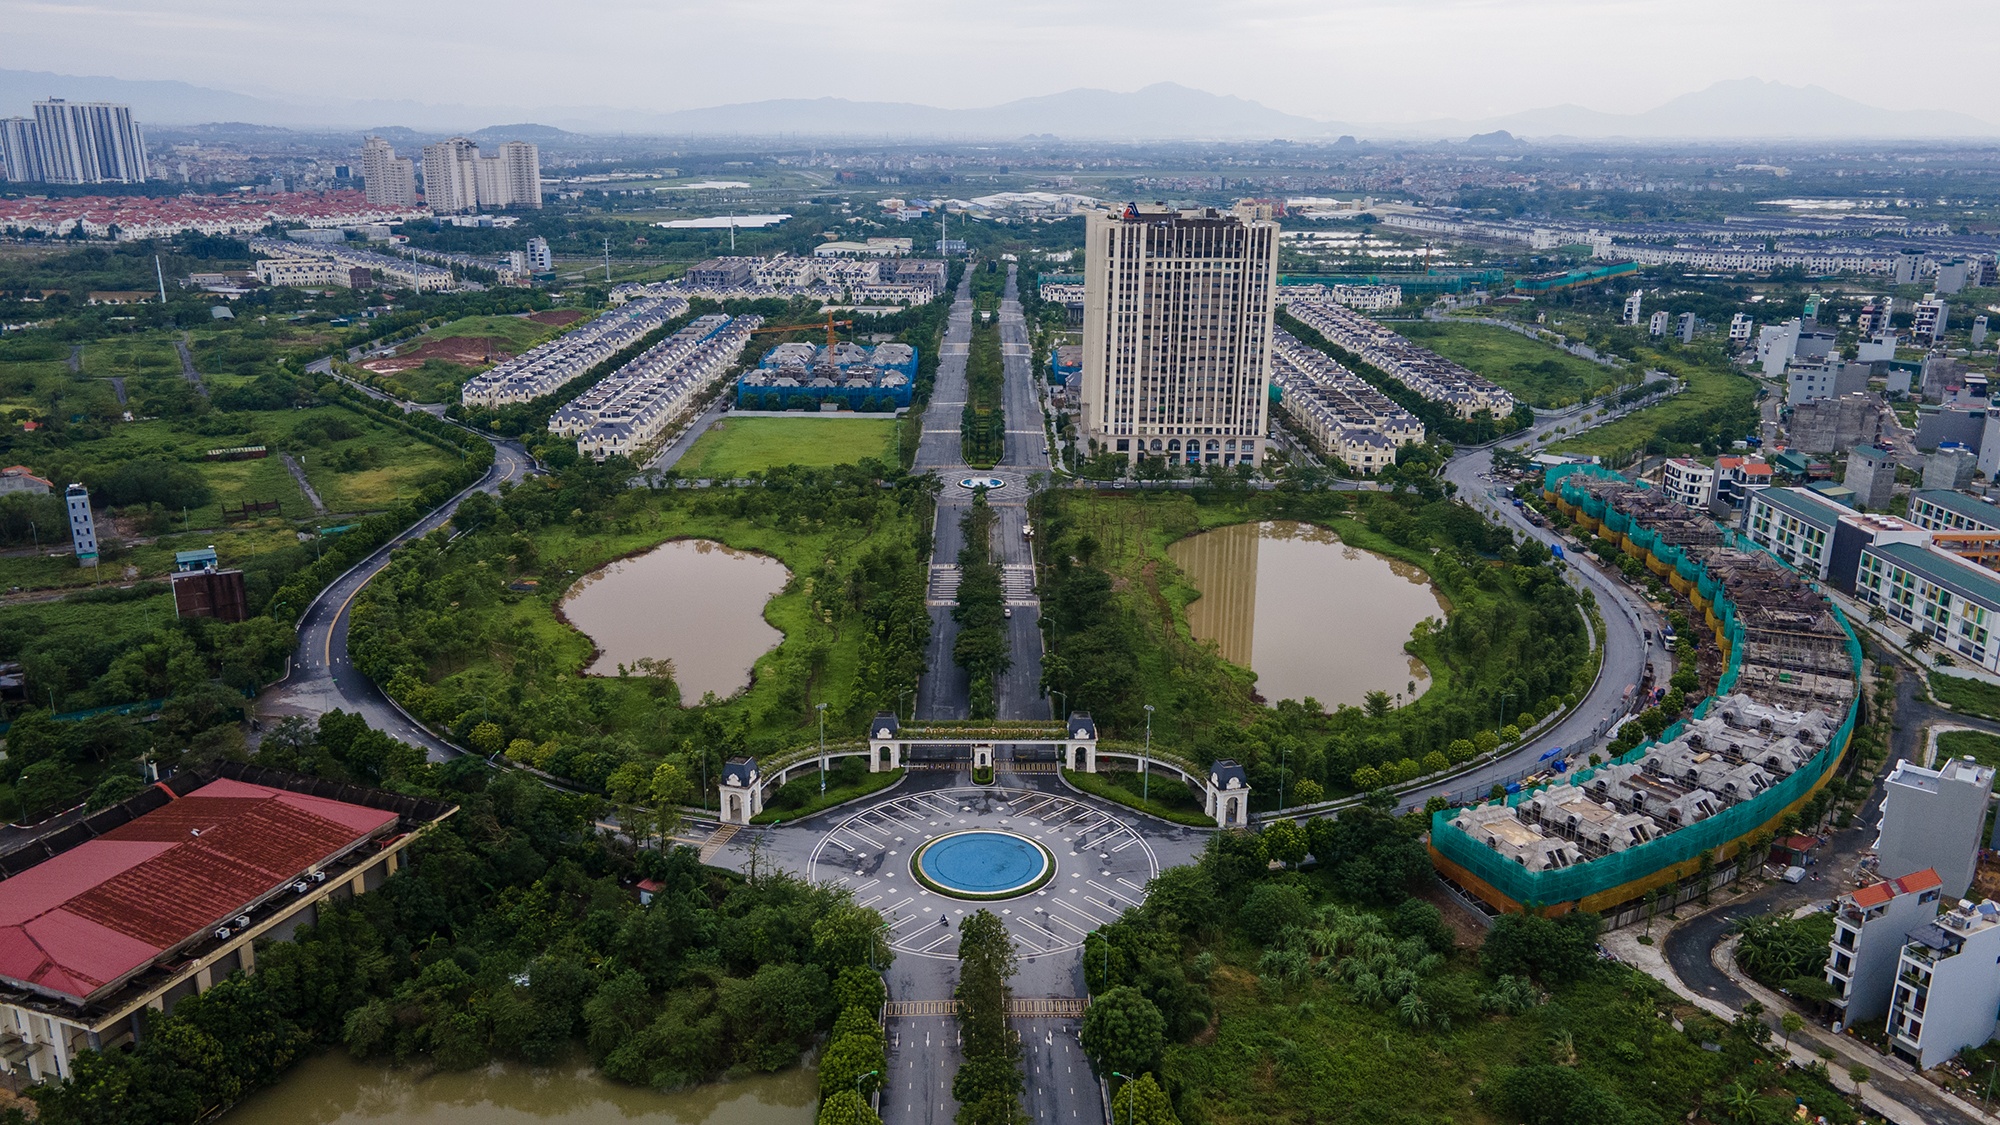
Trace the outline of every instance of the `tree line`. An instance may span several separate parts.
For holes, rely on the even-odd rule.
[[[145,1012],[143,1033],[132,1049],[79,1055],[70,1081],[40,1085],[30,1093],[47,1125],[190,1123],[280,1079],[292,1065],[315,1052],[340,1046],[354,1056],[464,1071],[502,1059],[549,1066],[579,1047],[613,1080],[668,1089],[708,1081],[727,1070],[772,1071],[794,1066],[848,1010],[880,1006],[881,918],[838,892],[754,865],[748,878],[701,866],[692,849],[640,850],[594,830],[599,801],[553,790],[524,775],[491,771],[474,758],[440,764],[336,711],[314,725],[290,719],[266,743],[259,761],[326,777],[370,783],[455,802],[461,809],[411,847],[408,864],[374,893],[320,906],[317,921],[289,941],[260,948],[256,974],[235,974],[165,1014]],[[658,885],[645,906],[632,888],[640,877]]]

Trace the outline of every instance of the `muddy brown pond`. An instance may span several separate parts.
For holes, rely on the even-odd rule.
[[[801,1068],[669,1094],[604,1080],[585,1059],[545,1069],[502,1063],[472,1071],[429,1074],[356,1062],[336,1051],[303,1062],[273,1087],[249,1098],[222,1118],[223,1125],[590,1125],[641,1120],[652,1125],[811,1125],[817,1093],[816,1074]]]
[[[782,633],[763,618],[763,607],[785,586],[790,574],[778,560],[704,540],[679,540],[609,564],[580,578],[563,600],[560,609],[570,623],[590,638],[600,652],[586,672],[595,675],[616,675],[620,664],[629,666],[644,658],[672,661],[682,700],[693,705],[708,691],[723,699],[747,686],[756,659],[781,643]]]
[[[1312,697],[1330,709],[1339,704],[1360,705],[1369,691],[1380,690],[1409,701],[1429,687],[1429,670],[1403,650],[1413,627],[1426,618],[1444,618],[1445,606],[1420,568],[1347,545],[1328,529],[1287,520],[1226,526],[1184,539],[1169,546],[1168,555],[1202,594],[1186,611],[1193,636],[1215,642],[1222,658],[1258,672],[1258,692],[1268,701]]]

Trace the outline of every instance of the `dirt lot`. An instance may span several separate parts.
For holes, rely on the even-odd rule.
[[[586,318],[587,314],[584,310],[570,309],[556,309],[527,314],[526,319],[535,323],[554,326],[567,325]]]
[[[392,356],[379,358],[360,364],[364,369],[379,374],[394,374],[421,366],[428,359],[439,359],[473,368],[485,368],[511,358],[513,354],[505,348],[507,342],[493,337],[451,337],[426,342],[419,346]]]

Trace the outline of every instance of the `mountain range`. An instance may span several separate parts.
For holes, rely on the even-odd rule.
[[[141,121],[156,128],[226,122],[328,131],[454,132],[495,121],[553,121],[553,125],[486,127],[553,143],[565,133],[675,136],[824,137],[975,140],[1046,136],[1075,140],[1262,139],[1324,140],[1348,134],[1376,140],[1438,140],[1501,132],[1533,140],[1637,140],[1990,138],[2000,135],[2000,124],[1953,111],[1887,110],[1813,86],[1793,86],[1751,78],[1719,82],[1642,112],[1619,115],[1568,103],[1482,119],[1444,119],[1390,124],[1326,121],[1284,112],[1246,99],[1161,82],[1130,93],[1081,88],[979,108],[948,109],[907,102],[858,101],[833,97],[755,101],[667,112],[603,106],[556,107],[441,105],[403,100],[330,100],[306,103],[214,89],[177,81],[139,81],[0,69],[0,116],[26,112],[30,102],[49,96],[130,103]]]

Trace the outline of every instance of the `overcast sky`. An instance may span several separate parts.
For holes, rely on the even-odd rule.
[[[0,0],[0,67],[135,79],[169,79],[298,101],[374,98],[534,108],[593,105],[670,110],[779,97],[832,96],[967,108],[1082,86],[1129,90],[1163,80],[1255,100],[1280,110],[1328,120],[1394,122],[1442,116],[1474,118],[1569,101],[1614,113],[1638,111],[1722,79],[1749,77],[1819,86],[1888,109],[1946,106],[1980,114],[1991,98],[1994,0],[1218,0],[984,0],[702,0],[534,0],[286,0],[266,6],[234,0]]]

